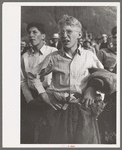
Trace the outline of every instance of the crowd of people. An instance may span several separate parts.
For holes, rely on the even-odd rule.
[[[42,23],[31,23],[27,25],[27,30],[29,37],[29,43],[26,43],[23,39],[21,42],[21,143],[28,144],[80,144],[116,144],[116,65],[116,58],[117,42],[116,38],[117,32],[117,27],[113,27],[111,31],[111,36],[107,36],[106,34],[102,34],[101,38],[98,39],[82,38],[82,24],[75,18],[71,16],[65,15],[58,21],[58,26],[59,32],[53,34],[52,38],[47,45],[46,39],[45,28]]]

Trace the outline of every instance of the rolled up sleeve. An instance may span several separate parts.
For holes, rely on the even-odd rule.
[[[42,82],[40,82],[39,75],[37,78],[32,81],[35,88],[38,92],[40,95],[40,93],[44,93],[45,91],[44,87],[43,86]]]
[[[35,68],[37,73],[38,78],[41,77],[43,78],[44,76],[50,74],[51,73],[53,69],[53,65],[50,53],[49,56],[48,54],[42,63],[41,63]]]

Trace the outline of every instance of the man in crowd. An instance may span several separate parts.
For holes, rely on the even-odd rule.
[[[92,46],[94,47],[96,54],[97,55],[99,51],[100,44],[99,43],[99,39],[95,38],[97,39],[93,39],[92,42]]]
[[[35,99],[41,91],[42,93],[42,86],[43,86],[46,88],[50,85],[51,79],[51,74],[48,76],[46,76],[44,82],[43,80],[43,85],[42,84],[40,81],[41,80],[35,80],[34,74],[35,76],[34,68],[43,61],[46,56],[51,53],[57,50],[56,48],[51,47],[44,44],[45,34],[45,30],[43,24],[39,23],[29,23],[27,27],[27,32],[28,32],[31,45],[27,52],[26,52],[22,55],[21,62],[21,83],[22,97],[26,99],[25,100],[29,109],[28,109],[29,113],[27,115],[23,116],[27,121],[28,127],[25,123],[22,127],[22,138],[23,142],[30,143],[33,141],[33,135],[34,123],[33,123],[35,118],[37,118],[34,116],[37,116],[37,112],[36,112],[38,105],[36,100]],[[29,107],[34,108],[33,110],[29,110],[31,108]],[[29,130],[28,131],[28,132],[25,131]],[[31,77],[30,75],[31,72]],[[21,100],[24,101],[23,99]],[[29,123],[30,121],[30,125]]]
[[[26,52],[27,48],[27,45],[25,40],[21,40],[21,55],[22,55]]]
[[[51,85],[45,90],[40,91],[40,103],[41,99],[51,106],[48,110],[45,109],[44,115],[40,119],[37,124],[35,132],[35,143],[39,143],[42,144],[46,143],[51,144],[96,144],[100,143],[99,134],[98,128],[95,116],[92,114],[91,107],[95,100],[96,94],[96,90],[92,86],[88,86],[88,78],[90,74],[89,71],[90,68],[103,68],[103,66],[94,53],[84,50],[78,42],[82,35],[82,27],[80,22],[75,18],[71,16],[64,15],[62,19],[58,22],[59,31],[59,35],[63,46],[62,50],[54,52],[47,56],[44,61],[35,68],[35,72],[37,72],[36,78],[43,80],[44,76],[52,72],[52,80]]]
[[[100,49],[105,48],[107,48],[108,45],[107,40],[107,35],[106,34],[102,34],[102,42],[100,46]]]
[[[112,36],[111,40],[109,40],[107,44],[108,44],[107,47],[100,50],[97,56],[98,56],[98,58],[101,62],[106,70],[113,72],[114,69],[116,65],[116,54],[117,46],[116,48],[117,43],[116,38],[116,28],[115,26],[112,30]]]
[[[88,50],[92,52],[96,55],[96,53],[95,49],[92,45],[91,41],[86,40],[86,41],[83,42],[83,46],[85,50]]]
[[[59,39],[59,37],[58,33],[54,33],[53,36],[52,42],[53,41],[51,45],[49,46],[56,47],[59,51],[62,47],[62,45]]]
[[[102,143],[110,144],[115,144],[116,142],[116,92],[115,92],[109,96],[105,97],[107,104],[105,108],[105,111],[100,115],[98,123],[99,123],[99,126],[102,139]],[[98,56],[99,59],[103,65],[105,69],[111,72],[116,73],[116,69],[117,63],[116,64],[117,41],[117,26],[113,27],[111,32],[112,36],[112,38],[108,43],[108,48],[102,49],[99,51]]]

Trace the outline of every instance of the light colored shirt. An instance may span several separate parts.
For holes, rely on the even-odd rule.
[[[54,94],[56,98],[61,100],[65,98],[74,93],[78,93],[82,94],[82,93],[85,88],[87,84],[87,80],[89,75],[89,69],[92,68],[103,68],[103,66],[94,53],[84,50],[80,45],[79,47],[76,51],[76,53],[74,57],[72,58],[63,50],[54,52],[47,56],[43,62],[36,67],[36,71],[41,77],[51,72],[52,72],[52,81],[50,85],[47,89],[47,93],[52,93]],[[40,72],[43,70],[43,73]]]
[[[95,48],[91,46],[90,48],[84,48],[84,50],[88,50],[92,52],[96,55],[96,53]]]
[[[113,71],[114,68],[116,64],[116,54],[111,51],[107,48],[103,49],[101,49],[98,54],[99,55],[97,55],[99,60],[100,60],[106,70],[107,69],[109,71]]]
[[[30,89],[36,90],[39,92],[37,93],[45,92],[44,87],[43,89],[43,85],[45,87],[49,86],[51,82],[52,75],[51,74],[45,77],[45,79],[42,86],[42,82],[38,79],[35,79],[35,78],[34,74],[35,76],[34,68],[43,61],[46,56],[51,53],[57,50],[56,48],[45,45],[43,45],[43,46],[40,50],[40,52],[36,53],[34,53],[30,50],[29,50],[25,53],[22,55],[21,62],[21,87],[25,98],[27,102],[28,102],[33,99],[32,95],[30,91]]]

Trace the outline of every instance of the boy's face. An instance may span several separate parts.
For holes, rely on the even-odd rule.
[[[59,33],[62,44],[65,49],[69,49],[75,47],[77,47],[79,37],[80,39],[81,37],[81,32],[78,27],[75,26],[65,25],[61,27],[60,26]]]
[[[26,46],[26,42],[25,41],[21,41],[21,51],[23,51]]]
[[[109,46],[111,49],[111,51],[116,52],[117,48],[117,38],[115,34],[114,36],[111,36],[113,37],[109,39]]]
[[[104,36],[103,38],[103,42],[106,42],[107,40],[107,36]]]
[[[56,43],[58,42],[58,38],[54,38],[53,40],[55,44]]]
[[[38,46],[41,42],[43,42],[45,35],[44,37],[44,33],[43,35],[36,27],[31,27],[28,32],[31,44],[34,46]]]
[[[88,42],[86,42],[86,47],[89,48],[90,48],[90,43]]]

